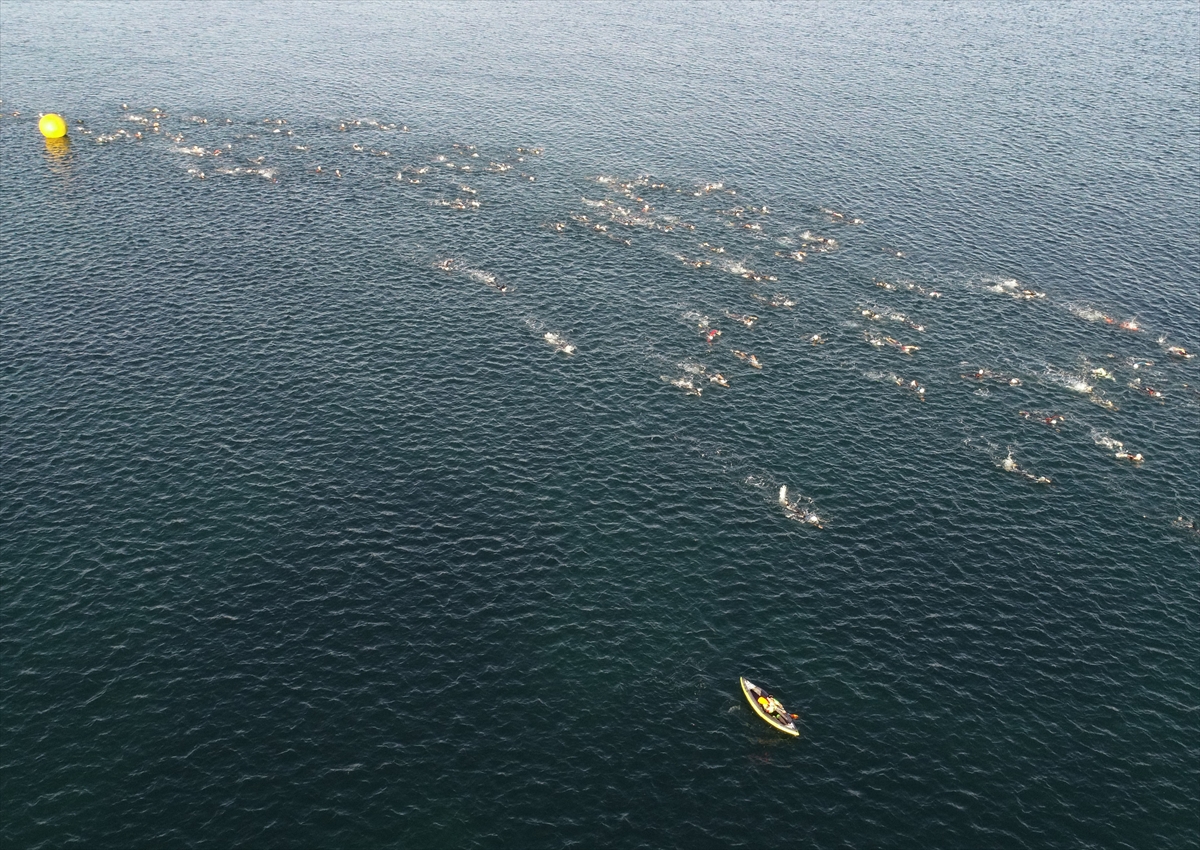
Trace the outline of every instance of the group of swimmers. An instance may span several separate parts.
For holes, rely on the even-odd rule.
[[[1018,386],[1022,383],[1020,379],[1016,377],[993,372],[989,369],[982,367],[971,373],[963,373],[960,377],[977,381],[994,380],[1012,386]]]
[[[654,184],[641,180],[618,184],[625,195],[639,204],[636,211],[610,202],[600,202],[614,223],[622,226],[649,225],[668,230],[681,225],[668,217],[659,222],[652,218],[653,207],[638,194],[643,188],[666,189],[665,184]],[[154,107],[147,115],[126,114],[125,119],[141,128],[96,136],[97,143],[123,138],[142,140],[143,130],[182,145],[185,136],[166,129],[167,113]],[[811,253],[833,251],[839,246],[835,239],[805,231],[798,236],[802,248],[785,256],[801,261]],[[463,184],[458,187],[461,197],[434,203],[457,210],[475,210],[481,207],[475,190]],[[994,288],[1022,300],[1044,299],[1046,294],[1006,279]],[[1121,320],[1095,310],[1079,314],[1134,333],[1144,330],[1135,318]],[[441,166],[470,172],[479,155],[474,146],[454,144],[455,152],[469,161],[459,165],[438,156]],[[940,293],[912,283],[898,284],[876,279],[875,286],[890,291],[905,291],[935,299]],[[408,127],[365,120],[339,122],[336,129],[341,132],[359,128],[408,131]],[[768,215],[767,207],[738,206],[719,212],[737,219]],[[1015,386],[1022,381],[981,368],[962,377],[977,380],[995,380]],[[865,336],[872,345],[889,345],[908,355],[920,349],[916,346],[906,345],[891,337]],[[754,299],[773,308],[790,308],[796,303],[782,295],[767,297],[755,294]],[[829,208],[820,208],[830,221],[845,224],[862,224],[862,220]],[[218,173],[243,173],[274,178],[274,169],[252,167],[219,169]],[[1153,399],[1164,399],[1164,392],[1137,379],[1128,386]],[[546,340],[556,351],[569,355],[574,353],[574,346],[553,334],[546,334]],[[1190,360],[1194,354],[1182,346],[1167,346],[1159,339],[1167,355],[1176,360]],[[281,119],[265,119],[271,134],[293,136],[293,130]],[[429,169],[425,167],[402,169],[396,176],[417,184]],[[210,150],[193,145],[199,156],[226,157],[232,153],[232,146],[228,144]],[[497,281],[493,275],[481,274],[471,276],[502,293],[510,291],[508,286]],[[732,354],[758,370],[764,366],[756,355],[733,349]],[[390,152],[356,143],[350,146],[352,151],[386,157]],[[894,382],[924,398],[925,389],[916,382],[895,378]],[[757,282],[776,278],[747,269],[739,269],[742,278]],[[696,194],[723,192],[736,194],[719,183],[704,184]],[[727,312],[729,318],[751,328],[758,317]],[[1142,454],[1121,450],[1114,456],[1135,463],[1143,462]],[[896,313],[886,315],[921,333],[925,328]],[[1045,425],[1057,428],[1066,420],[1060,415],[1040,417]],[[585,215],[576,218],[601,232],[608,233],[607,223],[588,221]],[[1102,367],[1091,370],[1093,377],[1114,381],[1112,373]],[[448,272],[458,270],[453,260],[441,260],[436,267]],[[709,382],[728,387],[728,380],[720,372],[709,377]],[[881,321],[885,316],[877,311],[862,310],[862,314],[871,321]],[[510,171],[513,166],[509,163],[492,163],[488,171]],[[723,334],[719,329],[709,329],[705,335],[711,345]],[[519,148],[519,155],[542,155],[541,148]],[[680,259],[697,268],[711,264],[709,260]],[[701,247],[713,253],[724,254],[723,248],[702,242]],[[885,246],[883,251],[895,257],[905,256],[901,250]],[[1094,402],[1114,411],[1116,407],[1110,401],[1092,398]],[[808,340],[814,345],[826,342],[819,333]],[[560,232],[568,226],[560,221],[548,226]],[[209,124],[208,118],[192,117],[192,124]],[[193,176],[206,176],[198,169],[192,169]],[[261,167],[262,157],[249,163]],[[341,169],[334,169],[332,175],[342,177]],[[79,131],[85,135],[93,133],[84,127]],[[326,173],[319,165],[315,173]],[[1032,415],[1021,411],[1027,419]]]
[[[1119,460],[1126,460],[1136,464],[1141,464],[1146,458],[1139,452],[1131,452],[1125,449],[1123,443],[1104,434],[1093,431],[1093,439],[1096,444],[1115,452],[1114,457]],[[1066,421],[1066,417],[1061,414],[1048,414],[1019,410],[1018,415],[1029,421],[1037,421],[1057,431]]]
[[[1178,529],[1196,534],[1200,534],[1200,522],[1192,518],[1187,518],[1181,515],[1172,522],[1172,526]]]
[[[835,238],[818,235],[806,230],[801,233],[797,237],[806,253],[825,253],[835,251],[839,246]]]
[[[687,394],[698,397],[702,396],[702,389],[696,385],[692,377],[684,375],[673,379],[668,376],[664,375],[660,378],[671,385],[681,389]],[[702,366],[693,373],[699,377],[707,377],[710,384],[726,388],[730,387],[729,380],[719,371],[709,376]]]
[[[902,353],[906,355],[910,355],[914,352],[919,350],[919,346],[904,344],[892,337],[879,337],[867,332],[863,332],[864,339],[873,346],[878,347],[888,345],[898,349]]]
[[[435,262],[433,267],[438,270],[449,273],[460,273],[501,293],[508,293],[512,291],[512,287],[502,282],[492,273],[466,267],[453,258],[445,258]]]
[[[763,296],[753,292],[750,297],[758,302],[770,307],[777,309],[790,309],[796,306],[796,302],[792,299],[784,295],[777,293],[769,297]]]
[[[723,334],[722,330],[711,327],[709,318],[693,312],[684,313],[684,319],[694,320],[699,331],[711,347]],[[736,358],[744,361],[753,368],[762,370],[763,365],[756,355],[734,348],[731,352]],[[736,313],[726,310],[724,315],[750,328],[759,320],[758,316]],[[711,382],[724,387],[730,386],[727,380],[722,374],[718,373],[710,378]],[[696,391],[695,395],[701,394]]]
[[[1066,421],[1065,416],[1058,414],[1050,414],[1044,415],[1040,413],[1033,413],[1023,410],[1019,410],[1018,415],[1027,420],[1034,421],[1038,421],[1056,430]]]
[[[1017,280],[1009,278],[1001,280],[993,285],[984,287],[989,291],[1001,294],[1005,294],[1017,300],[1031,301],[1046,298],[1046,293],[1021,286]]]
[[[860,315],[869,320],[877,322],[882,321],[886,319],[906,325],[907,327],[920,333],[924,333],[926,330],[925,326],[912,320],[904,314],[894,311],[883,313],[867,308],[860,308]]]
[[[831,222],[852,225],[860,225],[865,222],[862,218],[851,216],[845,213],[826,207],[821,207],[820,211],[829,217]]]
[[[918,397],[921,402],[925,401],[926,395],[926,388],[913,379],[906,382],[898,376],[893,376],[893,381],[896,385],[914,393]]]
[[[752,328],[759,319],[759,316],[750,314],[739,314],[726,310],[724,316],[743,325],[748,328]]]
[[[923,403],[926,399],[926,388],[914,379],[906,379],[895,374],[884,375],[879,373],[869,372],[864,375],[871,380],[886,381],[902,389],[912,393]]]
[[[874,282],[876,287],[889,291],[904,292],[908,292],[933,299],[938,299],[942,297],[942,293],[937,290],[931,290],[912,282],[891,283],[885,280],[876,279]]]
[[[1148,385],[1142,383],[1141,379],[1138,378],[1128,383],[1128,387],[1155,399],[1162,399],[1166,396],[1163,392]]]
[[[731,352],[735,357],[744,360],[752,367],[756,369],[762,369],[763,365],[754,354],[747,354],[746,352],[735,349]]]

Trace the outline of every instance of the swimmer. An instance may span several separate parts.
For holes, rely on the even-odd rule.
[[[822,345],[826,343],[825,338],[820,334],[815,334],[809,338],[810,345]]]
[[[1171,346],[1166,348],[1168,355],[1174,358],[1184,360],[1193,358],[1193,354],[1189,352],[1184,348],[1180,346]]]
[[[914,345],[898,345],[899,350],[906,355],[910,355],[914,352],[919,350],[919,347]]]
[[[1091,375],[1097,378],[1108,380],[1115,380],[1114,376],[1109,371],[1102,367],[1091,369]]]
[[[720,373],[710,376],[710,382],[718,385],[719,386],[728,388],[730,385],[726,378]]]
[[[893,291],[897,288],[894,285],[886,281],[879,280],[875,281],[875,285],[880,288],[891,291]]]
[[[681,377],[675,380],[669,381],[672,385],[684,390],[687,395],[701,396],[701,390],[695,386],[690,379]]]
[[[573,356],[576,350],[575,346],[569,343],[562,337],[556,333],[546,332],[543,337],[546,342],[554,348],[556,352],[562,353],[568,356]]]
[[[1143,329],[1138,324],[1135,319],[1130,319],[1121,322],[1119,326],[1122,329],[1133,332],[1139,332]]]
[[[1038,484],[1048,485],[1052,483],[1050,478],[1042,476],[1037,476],[1021,468],[1014,459],[1011,450],[1001,463],[1001,468],[1006,471],[1015,473],[1020,475],[1028,480]]]
[[[1135,464],[1139,464],[1143,462],[1145,457],[1140,453],[1131,453],[1127,451],[1120,451],[1115,454],[1116,459],[1125,459]]]
[[[706,341],[711,345],[714,341],[714,340],[722,335],[722,331],[715,329],[710,329],[706,335]]]
[[[732,353],[734,356],[740,359],[746,359],[749,355],[743,351],[737,350],[733,350]]]
[[[748,362],[751,367],[761,370],[763,367],[761,362],[757,359],[755,355],[751,354],[748,358]]]
[[[822,520],[817,514],[810,500],[806,499],[809,505],[803,506],[797,501],[789,500],[787,496],[787,487],[784,485],[780,487],[778,499],[787,514],[791,518],[819,528],[823,528]]]
[[[837,242],[832,238],[815,235],[809,231],[805,231],[798,236],[802,242],[811,250],[815,250],[823,252],[835,250],[837,246]],[[815,248],[810,246],[816,246]]]
[[[1153,398],[1163,398],[1164,394],[1160,391],[1148,386],[1141,388],[1147,395]]]

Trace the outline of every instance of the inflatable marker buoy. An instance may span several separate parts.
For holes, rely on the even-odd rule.
[[[50,139],[58,139],[64,137],[67,132],[67,126],[65,120],[58,114],[50,113],[41,117],[39,124],[39,129],[45,138]]]

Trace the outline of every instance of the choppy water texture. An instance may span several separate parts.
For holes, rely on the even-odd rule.
[[[1200,536],[1200,364],[1168,349],[1200,350],[1200,13],[1195,5],[214,5],[28,5],[4,2],[2,14],[2,415],[3,743],[0,835],[9,847],[1192,847],[1200,831]],[[767,687],[800,716],[801,738],[787,740],[751,715],[736,687],[741,674]],[[54,109],[71,121],[70,146],[47,146],[36,132],[36,113]]]

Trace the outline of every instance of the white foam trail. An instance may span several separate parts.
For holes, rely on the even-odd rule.
[[[481,270],[473,269],[463,269],[464,273],[474,281],[488,285],[493,285],[496,281],[495,275]]]

